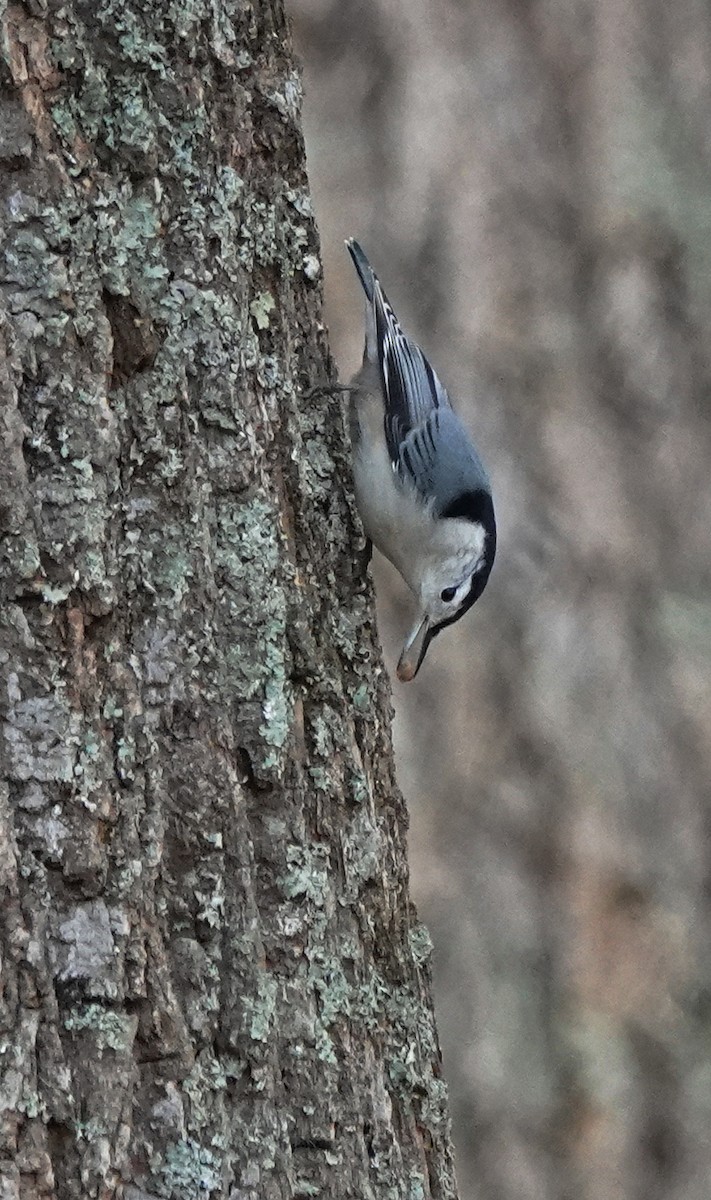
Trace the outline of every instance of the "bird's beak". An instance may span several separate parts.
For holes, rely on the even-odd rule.
[[[419,617],[405,644],[398,663],[397,670],[398,679],[403,682],[408,682],[414,679],[423,661],[432,637],[429,617],[425,615]]]

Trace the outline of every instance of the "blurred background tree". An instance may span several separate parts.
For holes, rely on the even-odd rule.
[[[436,641],[415,685],[396,688],[400,777],[412,812],[411,855],[420,907],[433,933],[446,1070],[452,1086],[462,1196],[468,1200],[630,1200],[707,1200],[711,1175],[711,911],[708,838],[711,765],[711,623],[709,347],[711,304],[711,9],[697,0],[530,0],[399,0],[305,0],[292,8],[306,71],[306,138],[325,260],[332,344],[346,379],[361,355],[361,299],[341,239],[360,236],[404,323],[420,339],[468,418],[493,476],[500,528],[500,555],[486,595],[468,619]],[[393,668],[409,611],[402,585],[381,563],[376,564],[385,655]]]

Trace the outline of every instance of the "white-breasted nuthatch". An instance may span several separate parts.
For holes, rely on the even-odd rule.
[[[366,295],[366,326],[363,365],[351,383],[350,417],[355,496],[366,535],[395,566],[418,600],[417,618],[403,648],[396,672],[400,681],[411,681],[419,670],[433,636],[460,618],[482,594],[492,568],[496,547],[496,527],[489,479],[482,463],[445,390],[420,348],[404,334],[377,278],[359,244],[351,238],[346,243]]]

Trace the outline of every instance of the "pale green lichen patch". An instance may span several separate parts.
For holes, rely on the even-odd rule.
[[[170,271],[165,261],[162,242],[159,236],[160,215],[155,194],[135,194],[125,184],[121,190],[107,193],[103,204],[97,203],[94,252],[102,272],[104,286],[116,295],[132,294],[149,302],[162,296]],[[142,264],[140,272],[135,269],[138,262]]]
[[[273,296],[267,292],[263,292],[256,296],[249,306],[250,313],[253,318],[258,329],[263,330],[268,329],[270,322],[269,314],[275,309],[275,302]]]
[[[172,1200],[194,1200],[199,1196],[209,1195],[222,1190],[222,1166],[221,1159],[213,1150],[191,1138],[186,1138],[170,1144],[167,1148],[163,1160],[158,1159],[152,1164],[158,1180],[159,1194]]]
[[[357,686],[353,694],[353,702],[355,707],[362,712],[367,712],[371,706],[373,701],[367,684],[364,682]]]
[[[425,1200],[431,1194],[429,1184],[419,1172],[410,1171],[408,1183],[407,1200]]]
[[[314,1045],[315,1051],[321,1062],[334,1066],[338,1066],[338,1058],[333,1040],[326,1029],[323,1025],[319,1025],[316,1029],[314,1037]]]
[[[291,725],[292,712],[285,693],[285,680],[283,660],[279,660],[273,663],[273,678],[267,682],[265,689],[265,697],[262,708],[264,718],[259,730],[265,742],[276,749],[282,749],[286,744]],[[277,768],[281,760],[281,756],[268,754],[264,760]]]
[[[61,603],[67,599],[73,589],[73,585],[70,583],[59,585],[53,585],[49,583],[43,583],[41,586],[41,594],[44,601],[51,605],[56,605]]]
[[[71,1033],[91,1033],[98,1052],[106,1049],[126,1052],[133,1044],[138,1024],[138,1018],[132,1015],[109,1009],[102,1005],[94,1003],[90,1003],[70,1009],[63,1020],[63,1027]]]
[[[328,849],[325,845],[300,845],[294,844],[287,847],[286,856],[289,868],[282,881],[282,889],[285,895],[291,898],[303,896],[319,907],[323,904],[329,888]]]
[[[230,631],[229,648],[220,665],[227,687],[239,701],[256,700],[260,702],[256,732],[263,748],[259,756],[262,770],[277,771],[281,769],[293,720],[293,698],[287,682],[287,656],[289,652],[287,633],[287,596],[285,584],[279,580],[284,574],[283,550],[284,542],[278,515],[273,506],[260,497],[241,504],[227,504],[220,507],[215,561],[216,580],[220,591],[221,619]]]
[[[323,1190],[320,1185],[309,1180],[301,1179],[297,1179],[295,1184],[296,1194],[305,1197],[317,1197],[323,1195]]]
[[[423,923],[417,922],[411,927],[409,935],[409,940],[414,962],[420,967],[428,963],[433,952],[433,945],[429,931]]]
[[[319,1011],[322,1024],[327,1028],[338,1020],[350,1017],[353,989],[344,972],[342,964],[338,957],[327,953],[315,951],[309,954],[309,980],[319,997]]]

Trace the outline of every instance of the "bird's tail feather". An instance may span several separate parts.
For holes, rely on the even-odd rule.
[[[371,266],[365,254],[357,241],[351,238],[346,240],[346,246],[351,256],[367,298],[372,303],[374,290],[374,281],[375,277]]]

